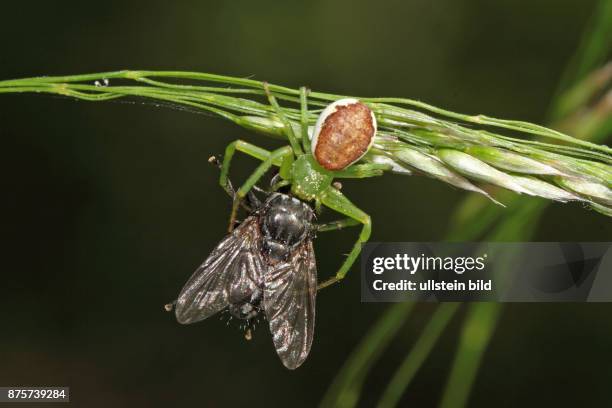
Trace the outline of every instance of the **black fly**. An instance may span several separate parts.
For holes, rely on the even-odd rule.
[[[182,289],[176,302],[176,318],[180,323],[191,324],[207,318],[226,308],[233,317],[245,320],[248,325],[261,314],[267,318],[277,353],[285,366],[292,370],[301,365],[308,355],[313,340],[317,283],[316,265],[312,241],[315,232],[313,210],[305,203],[287,194],[273,193],[236,228],[219,243],[205,261],[194,273]]]

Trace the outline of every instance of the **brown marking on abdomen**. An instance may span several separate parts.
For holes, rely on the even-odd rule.
[[[321,127],[314,153],[314,157],[321,166],[328,170],[334,171],[341,170],[345,168],[365,154],[375,133],[375,129],[371,111],[366,105],[360,102],[356,102],[345,106],[338,106],[335,112],[327,117]]]

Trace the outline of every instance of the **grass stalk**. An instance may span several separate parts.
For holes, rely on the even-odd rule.
[[[516,193],[534,195],[558,202],[581,201],[606,214],[612,213],[612,151],[609,147],[574,138],[555,130],[525,122],[499,119],[481,115],[467,115],[453,112],[418,101],[402,98],[361,98],[375,113],[380,126],[374,145],[379,161],[385,157],[394,164],[393,170],[403,174],[420,174],[440,180],[455,187],[479,193],[499,204],[486,190],[487,186],[501,186]],[[0,93],[47,93],[95,102],[124,98],[146,99],[174,106],[212,113],[241,126],[272,137],[283,138],[283,127],[290,126],[299,138],[304,137],[299,130],[301,122],[313,126],[318,114],[328,102],[347,96],[312,91],[308,92],[308,107],[302,111],[298,102],[304,95],[299,90],[272,84],[268,85],[275,98],[283,103],[283,118],[278,117],[264,96],[263,82],[250,79],[204,73],[176,71],[132,71],[127,70],[91,74],[17,79],[0,81]]]
[[[597,139],[603,134],[609,135],[612,130],[610,92],[604,93],[603,102],[591,103],[592,99],[608,86],[612,77],[612,67],[611,62],[590,74],[588,72],[595,69],[612,50],[611,36],[612,30],[612,1],[600,0],[592,19],[594,24],[589,25],[580,48],[568,67],[560,88],[563,92],[553,99],[551,111],[551,121],[562,127],[580,135],[585,139]],[[539,218],[547,207],[547,202],[522,200],[512,197],[505,218],[488,233],[487,241],[527,241],[531,239],[537,227]],[[454,228],[448,233],[453,239],[476,240],[501,217],[501,211],[488,207],[486,211],[481,212],[483,201],[476,197],[471,197],[459,207]],[[463,361],[462,355],[464,351],[460,347],[456,354],[441,405],[445,408],[450,407],[460,408],[466,405],[479,366],[479,362],[473,363]],[[480,309],[497,308],[492,314],[499,315],[500,304],[481,303],[473,306]],[[497,320],[496,316],[489,320],[488,332],[492,331]],[[479,361],[487,345],[481,343]],[[593,208],[599,212],[609,211],[605,208]],[[508,259],[504,265],[512,265],[512,260]],[[471,379],[465,379],[466,370]],[[598,117],[596,121],[591,120],[593,116]],[[464,331],[470,323],[466,321]],[[574,81],[573,87],[567,85]],[[607,104],[603,110],[601,104]],[[582,125],[586,121],[590,126]],[[484,218],[485,222],[476,222]]]
[[[464,406],[469,395],[484,353],[491,338],[501,310],[501,303],[476,303],[471,305],[463,327],[454,361],[450,373],[450,381],[448,382],[439,406],[441,408],[459,408]]]
[[[360,343],[351,354],[343,366],[338,372],[321,403],[320,407],[347,408],[354,407],[359,400],[363,383],[370,369],[378,359],[403,325],[413,308],[414,303],[399,303],[394,305],[379,319]]]
[[[377,405],[378,408],[391,408],[396,406],[403,394],[439,339],[442,333],[449,323],[460,305],[459,303],[443,303],[437,309],[431,317],[416,342],[394,374],[382,395]]]

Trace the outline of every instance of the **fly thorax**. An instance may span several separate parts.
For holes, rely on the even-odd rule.
[[[270,240],[266,240],[263,244],[263,249],[264,253],[270,264],[275,264],[279,262],[283,262],[287,260],[292,249],[288,245],[277,242]]]
[[[312,209],[306,204],[295,198],[288,195],[278,193],[271,196],[266,203],[261,221],[262,232],[264,236],[263,245],[264,252],[271,261],[282,261],[286,260],[292,250],[304,240],[308,235],[312,227]]]

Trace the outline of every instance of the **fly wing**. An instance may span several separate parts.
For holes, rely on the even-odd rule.
[[[177,300],[175,310],[177,319],[180,323],[189,324],[205,319],[225,308],[228,304],[237,302],[246,298],[257,288],[261,281],[264,273],[265,264],[261,254],[260,245],[260,232],[256,216],[251,216],[221,241],[204,262],[193,274],[181,291]]]
[[[314,334],[315,306],[317,283],[316,264],[312,242],[308,238],[293,253],[290,261],[280,263],[267,272],[264,278],[264,308],[269,324],[276,350],[284,365],[291,370],[300,366],[309,354]]]

